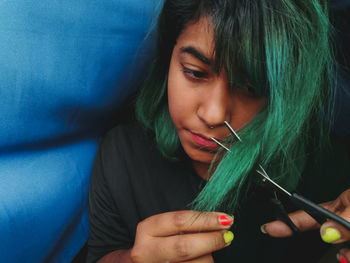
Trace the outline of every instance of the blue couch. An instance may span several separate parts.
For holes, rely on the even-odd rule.
[[[161,1],[157,0],[120,0],[116,1],[104,0],[75,0],[35,0],[33,1],[1,1],[0,6],[0,186],[0,262],[70,262],[85,243],[89,234],[87,212],[87,196],[91,169],[97,146],[99,136],[103,133],[118,110],[136,90],[142,78],[143,67],[151,57],[152,29],[155,24]]]

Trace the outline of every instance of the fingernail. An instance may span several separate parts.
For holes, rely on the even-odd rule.
[[[224,236],[224,240],[226,244],[227,244],[231,243],[234,238],[234,234],[230,231],[226,231],[223,236]]]
[[[266,224],[262,224],[264,225],[261,225],[260,229],[263,234],[267,234],[267,231],[265,229]]]
[[[323,234],[321,236],[323,241],[327,243],[332,243],[340,239],[341,237],[339,231],[334,228],[333,228],[330,227],[325,229]]]
[[[338,253],[337,256],[337,260],[341,263],[348,263],[348,262],[344,255],[342,255]]]
[[[233,221],[233,219],[234,218],[223,215],[221,215],[219,218],[219,223],[224,226],[232,225]]]

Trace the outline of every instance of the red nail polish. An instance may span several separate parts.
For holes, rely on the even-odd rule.
[[[338,261],[341,263],[348,263],[347,259],[343,256],[344,255],[339,254]]]
[[[228,216],[221,215],[219,218],[219,220],[220,224],[224,226],[231,225],[233,223],[233,219],[226,217]]]

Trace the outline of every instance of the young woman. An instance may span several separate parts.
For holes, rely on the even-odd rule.
[[[148,78],[137,101],[136,114],[139,122],[117,127],[108,133],[102,141],[95,163],[90,190],[90,214],[91,232],[88,261],[115,262],[279,262],[315,262],[325,248],[316,233],[303,234],[281,240],[272,238],[260,232],[260,225],[275,219],[275,207],[270,201],[274,194],[262,184],[256,169],[260,163],[272,178],[288,190],[296,190],[317,203],[333,199],[349,185],[349,169],[345,154],[336,146],[330,146],[327,127],[322,120],[329,119],[333,100],[331,77],[334,63],[329,42],[329,26],[326,1],[318,0],[263,0],[259,1],[241,0],[167,0],[164,4],[158,23],[157,53]],[[224,121],[239,133],[241,143],[233,137]],[[210,138],[216,139],[231,150],[225,151]]]

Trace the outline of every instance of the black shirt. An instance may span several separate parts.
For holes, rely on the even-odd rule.
[[[190,205],[205,183],[194,171],[189,162],[183,161],[171,161],[162,156],[156,146],[153,136],[145,131],[136,123],[116,127],[112,130],[101,140],[99,150],[96,157],[91,180],[89,198],[90,236],[88,244],[88,262],[95,262],[103,256],[115,250],[132,248],[137,224],[144,219],[153,215],[176,210],[190,209]],[[318,258],[328,246],[321,241],[318,231],[312,231],[291,237],[280,239],[272,238],[259,232],[261,225],[275,219],[274,208],[270,201],[270,192],[255,186],[254,191],[250,191],[245,198],[239,210],[235,212],[235,222],[233,228],[235,238],[230,246],[213,254],[215,262],[316,262]],[[298,190],[301,194],[317,203],[332,200],[350,186],[350,171],[348,159],[344,152],[338,153],[339,149],[329,149],[320,156],[319,151],[315,150],[310,156]]]

